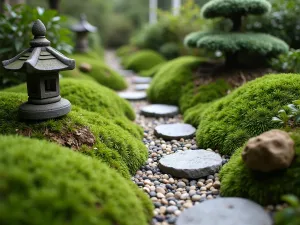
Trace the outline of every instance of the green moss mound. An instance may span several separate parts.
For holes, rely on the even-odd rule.
[[[202,85],[196,88],[194,88],[194,84],[192,83],[188,84],[183,90],[183,93],[180,99],[179,103],[181,111],[184,112],[189,108],[190,108],[200,103],[206,103],[217,99],[222,97],[226,95],[228,91],[232,88],[231,87],[225,80],[220,79],[216,81],[208,84]]]
[[[225,17],[232,18],[237,15],[240,16],[252,14],[255,15],[261,15],[270,12],[271,8],[271,4],[266,0],[213,0],[211,1],[210,1],[204,5],[201,11],[202,17],[206,18]]]
[[[222,185],[221,186],[221,196],[234,196],[247,198],[264,205],[280,203],[282,195],[289,194],[293,194],[300,197],[300,190],[299,186],[300,174],[300,132],[296,131],[291,136],[295,142],[295,149],[296,155],[295,159],[290,167],[286,169],[269,173],[261,173],[253,171],[247,168],[243,162],[241,155],[243,148],[239,148],[232,156],[229,162],[222,168],[220,173]]]
[[[168,63],[166,62],[162,62],[164,63],[161,63],[147,70],[144,70],[139,73],[140,76],[149,77],[154,77],[157,72],[166,64]]]
[[[163,65],[155,75],[152,81],[148,90],[147,89],[148,98],[151,102],[156,103],[162,103],[166,104],[179,105],[179,100],[182,94],[182,88],[188,84],[192,82],[192,69],[200,65],[204,60],[200,58],[191,56],[185,56],[170,61]]]
[[[239,33],[235,32],[227,33],[217,33],[212,32],[208,33],[202,32],[196,32],[188,35],[185,39],[185,44],[189,47],[205,48],[205,49],[214,51],[217,50],[223,51],[227,53],[245,52],[249,53],[253,53],[266,56],[272,56],[288,52],[289,46],[283,41],[277,38],[267,34],[259,33]]]
[[[272,117],[281,109],[282,105],[288,104],[294,100],[300,98],[300,76],[297,74],[277,74],[275,75],[267,75],[247,83],[233,91],[232,93],[216,101],[208,108],[202,116],[197,132],[196,137],[199,147],[217,149],[223,154],[227,154],[231,155],[235,150],[243,145],[245,141],[252,137],[260,134],[268,130],[279,127],[272,121]]]
[[[103,163],[91,158],[68,150],[55,144],[43,141],[20,137],[6,136],[0,136],[0,168],[1,180],[0,193],[1,197],[0,210],[2,224],[22,224],[26,225],[55,224],[85,224],[90,225],[103,224],[137,225],[148,224],[152,212],[149,211],[151,203],[148,199],[147,203],[141,192],[138,188],[131,185],[131,181],[126,180]]]
[[[139,51],[130,55],[127,59],[124,59],[123,63],[125,68],[131,70],[133,70],[137,72],[150,69],[155,66],[166,61],[163,56],[156,52],[151,50],[143,50]]]
[[[110,89],[103,86],[93,81],[85,80],[84,81],[67,78],[60,80],[60,84],[61,94],[64,98],[68,99],[71,103],[81,107],[88,111],[97,112],[102,116],[109,118],[120,117],[124,116],[131,120],[135,120],[135,114],[132,108],[129,103],[125,100],[119,97],[115,92]],[[18,92],[27,93],[27,89],[25,84],[20,85],[3,90],[6,92]]]
[[[137,51],[138,51],[137,47],[130,45],[125,45],[123,46],[122,46],[116,50],[116,55],[119,57],[123,57],[128,56]]]
[[[76,60],[76,69],[71,71],[62,71],[61,73],[63,77],[76,78],[85,78],[84,74],[95,80],[99,83],[114,90],[123,90],[127,88],[127,84],[124,78],[105,64],[100,57],[98,59],[95,55],[87,54],[75,54],[70,56],[72,58]],[[87,63],[91,65],[92,69],[91,71],[87,73],[83,73],[78,70],[79,66],[83,63]]]
[[[141,167],[146,160],[148,154],[147,149],[141,140],[141,134],[137,133],[130,133],[127,128],[124,128],[126,125],[130,127],[131,121],[126,122],[125,120],[106,118],[97,113],[87,111],[73,105],[72,111],[68,115],[58,119],[45,121],[37,123],[26,123],[18,119],[18,109],[19,105],[27,100],[27,95],[21,93],[1,92],[0,97],[0,134],[8,135],[9,134],[15,134],[53,141],[72,148],[83,153],[99,159],[105,162],[111,167],[119,171],[123,176],[128,177]]]
[[[192,125],[197,128],[202,118],[202,116],[205,111],[212,103],[213,102],[209,102],[207,103],[200,103],[192,107],[187,109],[184,113],[184,122]]]

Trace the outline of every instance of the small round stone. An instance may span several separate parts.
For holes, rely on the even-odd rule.
[[[153,117],[169,117],[174,116],[178,114],[179,110],[177,106],[168,105],[158,104],[152,104],[154,105],[149,105],[142,108],[141,110],[141,114],[146,116]]]
[[[188,124],[174,123],[176,124],[167,124],[156,126],[154,132],[157,137],[160,137],[164,139],[165,140],[177,140],[183,138],[190,138],[194,137],[196,130],[194,127]]]

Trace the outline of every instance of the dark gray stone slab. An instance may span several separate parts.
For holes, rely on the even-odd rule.
[[[158,104],[154,104],[146,106],[141,109],[141,114],[146,116],[153,117],[169,117],[174,116],[178,114],[179,110],[177,106],[168,105]]]
[[[213,200],[209,200],[198,204],[186,210],[179,216],[177,220],[176,225],[273,225],[272,220],[269,215],[264,210],[261,206],[249,200],[240,198],[218,198]]]
[[[205,150],[188,150],[186,151],[176,152],[176,153],[165,156],[159,161],[159,168],[165,173],[170,174],[175,177],[193,179],[209,176],[207,175],[214,175],[220,168],[222,164],[222,159],[220,155],[214,152]]]
[[[165,140],[178,140],[181,138],[188,139],[194,137],[196,130],[193,126],[192,126],[188,124],[178,123],[176,124],[170,124],[160,125],[155,128],[154,132],[157,137],[160,137],[164,139]]]
[[[149,84],[152,80],[152,78],[150,77],[143,77],[135,76],[137,77],[133,77],[132,82],[135,84]]]
[[[150,85],[148,84],[138,84],[135,86],[135,90],[138,91],[143,91],[148,89]]]
[[[133,101],[144,100],[147,98],[146,92],[119,92],[119,96],[122,98]]]

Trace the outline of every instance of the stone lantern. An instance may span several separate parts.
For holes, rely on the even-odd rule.
[[[81,14],[80,22],[79,23],[72,26],[71,29],[74,33],[75,31],[77,36],[75,50],[78,52],[83,53],[88,51],[88,33],[93,32],[94,32],[98,29],[96,27],[87,22],[86,17],[84,14]]]
[[[32,31],[34,38],[30,43],[30,48],[25,50],[13,58],[2,62],[5,69],[13,71],[18,71],[26,73],[28,101],[20,106],[19,111],[19,115],[21,119],[30,120],[42,120],[60,117],[69,113],[71,109],[71,105],[68,100],[61,98],[59,86],[59,71],[64,70],[71,70],[75,68],[75,61],[66,57],[56,50],[50,47],[50,42],[46,38],[46,29],[44,25],[40,20],[36,20],[32,27]]]

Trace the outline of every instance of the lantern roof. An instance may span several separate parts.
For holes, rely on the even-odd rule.
[[[25,50],[13,58],[2,62],[5,69],[15,71],[23,71],[28,73],[41,72],[46,72],[66,70],[71,70],[75,68],[75,60],[68,58],[58,51],[50,46],[50,41],[46,39],[46,28],[41,20],[36,20],[32,27],[32,34],[34,35],[34,39],[30,43],[31,47]]]
[[[97,31],[97,27],[94,26],[89,23],[86,18],[86,15],[82,14],[81,14],[80,18],[80,22],[79,23],[72,26],[71,29],[72,31],[77,32],[93,32]]]

